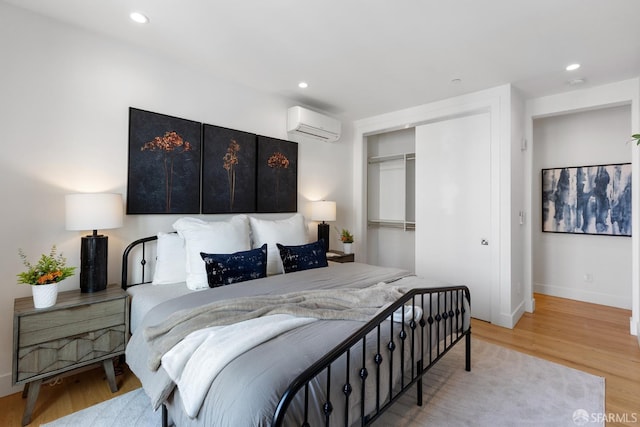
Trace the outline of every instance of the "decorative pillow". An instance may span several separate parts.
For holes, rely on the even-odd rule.
[[[283,270],[276,243],[287,245],[301,245],[308,242],[307,231],[303,215],[298,213],[287,219],[281,220],[267,220],[251,217],[249,217],[253,243],[253,248],[258,248],[266,243],[268,245],[267,260],[267,275],[282,274]]]
[[[173,223],[174,228],[185,241],[186,257],[186,282],[188,288],[194,290],[208,287],[206,269],[200,253],[224,253],[228,254],[251,249],[248,221],[247,215],[237,215],[226,221],[206,222],[196,218],[182,218]]]
[[[267,245],[265,244],[260,248],[228,254],[211,254],[201,253],[201,256],[204,261],[208,280],[208,284],[210,288],[266,277],[267,257]]]
[[[186,282],[186,254],[184,244],[184,239],[175,233],[167,233],[159,232],[157,235],[158,238],[156,248],[156,261],[152,284],[158,285]]]
[[[297,246],[285,246],[278,243],[277,244],[282,261],[285,273],[289,273],[299,271],[324,267],[328,266],[324,244],[324,240],[321,239],[316,242]]]

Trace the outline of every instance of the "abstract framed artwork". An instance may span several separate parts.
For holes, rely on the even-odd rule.
[[[177,214],[200,213],[200,163],[202,123],[137,109],[129,108],[129,152],[127,202],[127,214],[158,214],[162,213]]]
[[[632,217],[631,204],[631,163],[542,169],[542,232],[548,232],[622,236],[631,236],[631,221]]]
[[[203,124],[203,135],[202,186],[202,214],[232,213],[248,213],[256,211],[256,169],[257,139],[255,134],[211,125]]]
[[[297,212],[297,168],[298,144],[283,140],[258,135],[257,152],[257,212],[264,213]]]

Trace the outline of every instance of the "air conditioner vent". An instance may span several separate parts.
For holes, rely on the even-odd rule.
[[[338,120],[302,107],[296,106],[288,109],[287,130],[290,133],[312,138],[324,141],[331,142],[337,141],[340,137],[341,128],[341,124]]]

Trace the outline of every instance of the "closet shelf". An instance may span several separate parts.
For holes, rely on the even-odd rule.
[[[410,231],[415,230],[416,223],[412,221],[394,220],[382,220],[368,219],[368,227],[385,228],[399,228],[405,231]]]
[[[409,161],[411,160],[415,160],[415,153],[399,153],[395,154],[380,156],[373,156],[368,158],[368,163],[371,164],[397,160],[405,160]]]

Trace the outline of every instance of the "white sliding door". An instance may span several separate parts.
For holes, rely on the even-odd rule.
[[[491,128],[490,113],[485,113],[437,122],[416,127],[416,273],[423,276],[436,278],[454,285],[466,285],[471,289],[472,317],[491,322],[491,244],[499,244],[489,240],[491,236]]]

